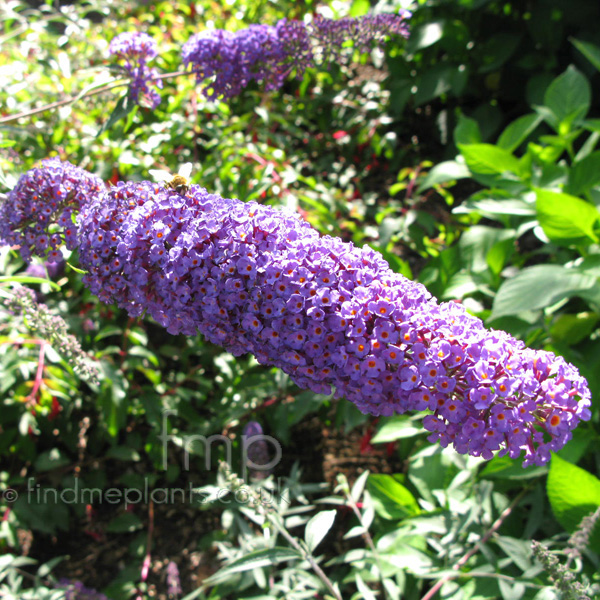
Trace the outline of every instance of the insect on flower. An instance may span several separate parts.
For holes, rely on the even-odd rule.
[[[160,182],[160,181],[164,182],[164,188],[173,190],[180,195],[185,196],[189,190],[190,183],[188,179],[191,173],[192,167],[192,163],[184,163],[179,169],[178,173],[174,175],[164,170],[151,170],[149,171],[155,181]]]

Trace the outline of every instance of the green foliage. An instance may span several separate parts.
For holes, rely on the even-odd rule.
[[[146,179],[150,168],[176,169],[188,160],[194,163],[193,181],[223,195],[295,208],[321,232],[377,248],[396,271],[420,280],[441,300],[457,299],[492,326],[504,329],[531,345],[562,354],[586,375],[597,399],[600,390],[600,249],[599,46],[594,40],[599,6],[585,0],[464,0],[420,1],[414,9],[413,32],[406,51],[392,41],[383,56],[357,57],[354,64],[288,81],[280,93],[266,94],[256,85],[229,102],[206,102],[188,76],[165,78],[161,104],[154,112],[129,104],[120,73],[107,65],[106,43],[119,32],[143,28],[158,40],[160,71],[176,72],[180,45],[209,22],[232,31],[252,23],[302,17],[317,8],[316,2],[216,2],[136,4],[119,0],[105,5],[46,3],[36,9],[16,3],[0,7],[0,180],[5,192],[39,159],[56,154],[99,174],[106,180]],[[71,553],[54,571],[69,574],[71,563],[91,548],[107,552],[113,561],[96,583],[112,599],[167,597],[165,564],[174,559],[199,576],[183,578],[183,592],[169,597],[256,600],[320,598],[411,600],[436,592],[446,599],[555,599],[552,583],[530,551],[533,538],[558,551],[569,547],[565,535],[598,506],[598,411],[548,467],[521,468],[505,455],[487,463],[429,445],[418,414],[371,420],[349,404],[296,389],[282,373],[261,366],[251,357],[235,358],[199,338],[172,337],[150,319],[130,319],[123,311],[100,304],[82,285],[76,255],[67,253],[65,271],[47,279],[29,276],[14,249],[0,249],[0,296],[7,299],[17,285],[31,285],[103,369],[99,385],[84,381],[56,349],[46,344],[41,363],[40,344],[14,315],[0,309],[0,486],[2,493],[0,596],[63,600],[46,563],[38,569],[25,553],[44,563],[50,555]],[[216,467],[232,450],[231,469],[245,474],[241,438],[245,424],[254,419],[281,445],[283,458],[269,477],[251,479],[244,489]],[[600,570],[597,529],[574,573],[589,582]],[[370,2],[357,0],[350,5],[329,2],[331,14],[365,14]],[[3,118],[70,97],[63,106],[2,123]],[[76,489],[111,493],[116,502],[100,502],[72,493]],[[173,490],[193,490],[182,503],[164,501]],[[332,451],[322,449],[337,431],[340,439]],[[203,443],[222,434],[232,445]]]
[[[392,55],[389,64],[394,80],[391,86],[395,115],[405,115],[415,107],[432,103],[440,114],[438,135],[442,144],[460,120],[454,109],[458,107],[479,123],[484,141],[499,132],[512,116],[523,116],[529,105],[544,103],[547,107],[561,112],[568,108],[563,97],[554,101],[552,88],[544,92],[549,83],[575,61],[578,68],[598,80],[591,66],[600,63],[593,22],[600,17],[600,9],[596,4],[580,0],[569,2],[565,0],[535,0],[531,2],[486,0],[482,1],[436,1],[424,0],[415,8],[411,36],[405,54]],[[573,102],[589,101],[589,87],[574,73],[566,73],[562,79],[572,85],[569,92]]]

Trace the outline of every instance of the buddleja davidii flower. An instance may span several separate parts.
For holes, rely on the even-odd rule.
[[[185,66],[191,66],[198,82],[202,84],[204,95],[209,98],[219,97],[230,98],[236,96],[253,80],[264,82],[267,91],[278,89],[294,69],[299,78],[312,62],[311,46],[304,23],[282,19],[275,26],[263,25],[252,25],[234,33],[223,30],[210,30],[195,35],[183,45],[182,60]]]
[[[81,581],[62,579],[56,584],[57,588],[64,590],[65,596],[64,595],[65,600],[108,600],[108,598],[103,594],[91,588],[87,588]]]
[[[63,261],[63,256],[59,249],[65,242],[68,249],[74,249],[77,245],[77,229],[74,222],[74,218],[84,204],[103,194],[105,187],[101,179],[68,162],[62,162],[57,158],[43,160],[40,166],[34,168],[21,175],[15,187],[0,207],[0,240],[5,244],[19,246],[20,253],[27,262],[34,255],[42,256],[50,263]]]
[[[154,88],[162,89],[164,83],[158,78],[158,70],[149,67],[147,63],[158,55],[158,49],[156,41],[147,34],[140,32],[126,32],[118,35],[112,40],[109,46],[109,54],[115,56],[124,62],[123,68],[131,79],[129,94],[134,103],[140,103],[140,97],[151,108],[156,108],[160,102],[160,96]]]
[[[75,372],[83,378],[93,383],[98,383],[99,369],[88,354],[84,352],[76,338],[69,333],[68,326],[62,317],[53,314],[47,305],[40,303],[36,300],[34,291],[28,288],[22,287],[16,289],[10,298],[3,298],[2,303],[6,309],[15,315],[19,315],[27,329],[35,335],[49,342],[56,351],[60,354],[72,365]]]
[[[444,446],[452,444],[457,451],[489,459],[498,451],[500,455],[508,453],[513,459],[525,452],[524,466],[531,464],[543,465],[550,459],[550,451],[560,450],[571,438],[573,429],[583,420],[590,420],[591,395],[585,381],[574,367],[551,353],[529,349],[504,332],[486,330],[477,326],[476,319],[469,317],[474,324],[452,340],[455,359],[447,359],[447,373],[455,382],[454,395],[450,397],[433,394],[428,399],[428,407],[434,414],[424,418],[424,426],[432,432],[429,441],[438,441]],[[451,360],[457,360],[459,364],[453,368]]]
[[[192,71],[196,76],[197,82],[203,85],[203,94],[210,99],[220,96],[227,98],[236,96],[250,80],[249,73],[246,72],[244,64],[238,60],[238,51],[235,33],[219,30],[208,30],[195,35],[186,42],[182,49],[182,62],[187,67],[192,65]]]
[[[201,334],[236,355],[252,352],[260,362],[281,368],[301,387],[348,398],[363,412],[380,415],[427,409],[433,413],[424,419],[432,441],[454,446],[459,452],[490,458],[497,450],[515,457],[525,449],[526,463],[547,461],[548,452],[563,446],[580,419],[589,419],[589,390],[575,369],[555,356],[526,349],[523,343],[502,332],[488,331],[458,303],[437,304],[424,287],[392,272],[381,256],[368,248],[359,249],[334,237],[322,236],[295,215],[256,204],[224,199],[194,185],[185,197],[145,182],[111,189],[108,200],[82,213],[82,243],[91,246],[81,250],[82,263],[90,272],[85,282],[106,302],[116,302],[133,314],[147,312],[172,333]]]
[[[346,62],[351,59],[353,51],[357,50],[362,53],[369,51],[376,47],[382,47],[387,37],[394,35],[408,37],[409,33],[407,20],[413,15],[408,11],[402,10],[397,14],[390,13],[370,14],[358,18],[349,17],[338,19],[328,19],[318,14],[308,27],[308,32],[314,47],[314,52],[318,65],[327,62]]]
[[[174,561],[170,561],[166,568],[166,572],[167,590],[169,597],[177,599],[182,592],[181,582],[179,570],[176,563]]]

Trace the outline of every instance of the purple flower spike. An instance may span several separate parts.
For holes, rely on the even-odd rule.
[[[575,367],[549,352],[531,350],[505,332],[488,330],[457,302],[438,304],[423,286],[391,271],[381,255],[367,247],[359,249],[334,237],[322,236],[294,214],[261,205],[222,198],[194,185],[184,197],[149,182],[118,184],[100,201],[95,201],[80,213],[80,258],[88,272],[83,281],[106,303],[114,302],[136,316],[146,312],[173,334],[201,334],[236,355],[251,352],[261,363],[281,367],[300,387],[349,399],[364,413],[386,416],[411,410],[430,410],[424,421],[430,440],[453,446],[459,452],[489,459],[497,452],[516,458],[524,451],[524,465],[546,463],[550,452],[562,448],[579,422],[590,418],[590,391]]]
[[[275,26],[253,25],[234,33],[222,30],[205,31],[195,35],[183,45],[182,61],[195,75],[207,98],[223,97],[227,99],[236,96],[253,80],[264,82],[266,91],[279,89],[293,70],[301,78],[307,68],[328,61],[338,61],[352,55],[347,52],[346,42],[353,42],[353,47],[362,52],[383,44],[387,36],[396,34],[408,36],[406,21],[411,15],[407,10],[397,14],[368,15],[363,17],[334,20],[318,17],[308,26],[299,21],[282,19]]]
[[[62,162],[57,158],[42,160],[41,166],[31,169],[21,176],[5,202],[0,205],[0,242],[10,245],[19,246],[22,257],[28,262],[32,255],[44,256],[49,263],[61,262],[63,258],[59,248],[64,242],[69,250],[77,247],[77,228],[73,219],[83,205],[102,195],[105,189],[102,180],[86,171],[67,162]]]
[[[108,600],[108,598],[103,594],[85,586],[83,582],[65,579],[61,579],[56,585],[57,588],[65,590],[65,600]]]
[[[162,80],[157,79],[158,71],[147,66],[147,61],[151,60],[158,55],[158,48],[155,40],[145,33],[139,32],[128,32],[117,35],[111,42],[109,46],[109,54],[114,55],[124,61],[124,67],[131,79],[129,92],[133,102],[139,103],[140,96],[150,108],[156,108],[160,102],[160,97],[156,90],[151,88],[151,85],[162,90],[163,84]]]
[[[235,33],[220,30],[206,31],[195,35],[183,45],[182,60],[185,66],[191,66],[198,82],[204,85],[203,92],[206,97],[211,98],[222,96],[226,98],[234,97],[253,80],[265,82],[267,90],[278,89],[293,70],[301,77],[306,69],[311,63],[312,55],[306,29],[302,22],[282,19],[275,26],[261,25],[252,25]]]
[[[315,52],[318,62],[343,62],[351,58],[352,52],[348,52],[348,42],[352,42],[352,48],[362,52],[370,51],[374,47],[382,47],[387,36],[398,35],[405,37],[409,35],[407,20],[413,15],[408,11],[401,11],[400,14],[385,13],[354,18],[350,17],[339,19],[328,19],[318,15],[309,26],[309,34],[315,45]]]

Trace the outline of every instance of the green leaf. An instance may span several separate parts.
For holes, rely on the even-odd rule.
[[[585,456],[594,449],[597,442],[597,437],[594,431],[590,428],[585,429],[579,426],[573,433],[573,436],[567,445],[560,450],[556,454],[561,458],[572,464],[576,464]],[[593,366],[588,363],[586,366],[588,370],[591,368],[597,368],[596,365]],[[592,393],[595,398],[595,389]],[[593,385],[590,381],[590,389]]]
[[[600,132],[594,131],[589,135],[585,141],[581,146],[577,152],[573,160],[574,163],[579,162],[591,154],[597,146],[600,139]]]
[[[360,593],[361,598],[365,600],[378,600],[373,592],[364,582],[357,572],[355,575],[355,580],[357,588]]]
[[[509,124],[500,136],[497,142],[498,146],[509,152],[516,150],[537,127],[543,121],[543,117],[539,114],[533,113],[521,117]]]
[[[574,66],[569,66],[565,72],[560,75],[549,85],[544,96],[544,104],[551,112],[559,124],[566,121],[571,122],[577,119],[584,118],[589,110],[591,102],[591,89],[588,80]]]
[[[320,512],[311,518],[306,525],[305,534],[305,540],[310,551],[312,552],[324,538],[333,525],[336,515],[336,510]]]
[[[583,194],[588,191],[593,187],[600,183],[600,151],[596,151],[588,155],[584,158],[573,164],[570,170],[567,191],[571,194],[578,196]]]
[[[583,518],[597,509],[600,504],[600,480],[590,473],[564,460],[557,455],[553,455],[550,466],[547,482],[547,494],[553,512],[556,518],[566,531],[573,532],[578,526]],[[590,543],[590,548],[596,548],[600,546],[600,525],[597,524]]]
[[[402,519],[419,514],[420,512],[417,502],[409,490],[389,475],[370,475],[367,484],[370,493],[373,500],[374,507],[377,514],[385,519],[396,520]]]
[[[46,562],[40,566],[37,572],[37,576],[43,578],[47,577],[51,573],[55,566],[61,563],[67,557],[56,557]]]
[[[487,462],[484,468],[480,473],[480,477],[487,479],[499,479],[518,480],[531,479],[546,474],[548,467],[534,466],[524,469],[521,463],[505,455],[501,457],[497,456]]]
[[[490,253],[499,242],[506,242],[511,248],[516,237],[516,231],[512,229],[500,229],[496,227],[492,227],[480,225],[476,225],[469,228],[461,237],[458,243],[460,250],[461,264],[467,267],[469,273],[482,273],[488,270],[490,259],[495,266],[497,262],[502,260],[506,256],[505,254],[490,256]],[[508,252],[507,248],[504,252]]]
[[[58,448],[52,448],[54,449],[39,454],[35,462],[35,467],[36,471],[41,472],[49,471],[66,465],[70,463],[69,458],[62,454]]]
[[[124,461],[139,461],[140,457],[139,453],[135,449],[125,446],[112,446],[107,452],[105,456],[108,458],[113,458]]]
[[[515,565],[519,567],[522,571],[526,571],[532,566],[531,561],[531,544],[530,540],[523,540],[512,537],[499,535],[494,537],[494,542],[497,543],[507,556],[512,559]]]
[[[409,461],[409,465],[407,477],[411,483],[422,497],[430,503],[437,504],[435,497],[434,491],[440,489],[445,489],[450,483],[457,472],[456,468],[452,463],[448,455],[443,455],[440,447],[436,448],[430,445],[411,455]]]
[[[141,346],[133,346],[129,349],[128,354],[130,356],[135,356],[147,359],[151,364],[155,366],[159,366],[159,360],[156,355],[145,347]]]
[[[101,363],[104,373],[104,381],[99,398],[99,403],[102,409],[105,422],[109,433],[112,437],[116,437],[126,421],[128,406],[126,402],[128,383],[124,377],[123,373],[105,361]]]
[[[585,42],[571,38],[570,40],[573,45],[593,64],[596,69],[600,71],[600,48],[594,44],[587,42]]]
[[[481,65],[478,70],[479,73],[488,73],[496,70],[502,66],[510,57],[514,53],[518,46],[522,35],[511,33],[502,32],[492,36],[483,43],[478,46],[477,51],[478,58]]]
[[[583,128],[589,131],[596,132],[600,132],[600,119],[586,119],[586,120],[581,123],[583,124],[581,124]]]
[[[536,213],[534,206],[518,198],[509,199],[483,198],[480,200],[469,200],[460,206],[453,210],[453,214],[469,214],[473,212],[477,212],[486,217],[493,218],[504,216],[519,216],[523,217],[530,216],[534,216]]]
[[[417,435],[426,433],[422,426],[414,425],[414,418],[402,415],[388,418],[382,418],[383,423],[379,430],[370,442],[375,443],[387,443],[402,439],[413,437]]]
[[[468,169],[464,164],[454,161],[445,161],[434,166],[428,173],[419,186],[418,191],[419,193],[428,189],[436,185],[445,183],[459,179],[462,179],[470,177],[470,173]]]
[[[595,242],[599,241],[594,231],[594,226],[598,221],[600,214],[595,206],[571,195],[536,188],[536,209],[539,222],[549,239],[559,244],[568,246],[576,243],[580,243],[591,240]]]
[[[45,284],[49,284],[54,291],[60,291],[61,288],[54,282],[47,279],[37,277],[21,275],[12,275],[8,276],[0,276],[0,282],[15,283],[22,283]]]
[[[94,342],[97,342],[108,337],[117,335],[118,336],[122,335],[123,331],[121,328],[113,325],[105,325],[98,333],[94,338]]]
[[[370,4],[369,0],[353,0],[350,10],[349,16],[354,17],[360,17],[368,13],[370,9]]]
[[[515,241],[516,235],[507,235],[506,238],[497,242],[491,247],[486,256],[486,262],[493,274],[497,276],[501,273],[508,260],[515,250]],[[508,234],[512,232],[512,230],[505,230]]]
[[[513,582],[504,580],[499,580],[498,585],[500,592],[502,596],[502,600],[521,600],[524,596],[527,590],[524,584],[518,581]]]
[[[362,495],[369,475],[369,471],[365,470],[358,478],[354,483],[351,490],[350,494],[354,502],[359,502]]]
[[[455,95],[459,95],[463,90],[468,78],[468,70],[461,65],[436,64],[421,75],[416,84],[417,90],[414,96],[414,103],[418,106],[430,101],[450,91]]]
[[[470,144],[466,145],[459,145],[459,149],[462,154],[469,169],[474,173],[486,175],[499,175],[508,172],[516,174],[520,174],[520,167],[519,160],[506,150],[497,146],[490,144]]]
[[[129,512],[125,512],[112,519],[107,525],[106,530],[113,533],[130,533],[143,528],[143,523],[139,517],[133,513]],[[121,502],[125,495],[120,495],[119,502]],[[116,494],[112,499],[114,502],[117,498]]]
[[[550,333],[553,339],[567,345],[575,345],[587,338],[595,328],[600,317],[596,313],[590,312],[582,312],[577,314],[562,314],[557,317],[550,329]]]
[[[109,130],[119,121],[127,117],[137,106],[130,98],[128,91],[127,93],[118,100],[113,111],[98,133],[98,137],[108,130]]]
[[[503,283],[494,299],[492,313],[490,320],[506,315],[514,315],[520,312],[541,309],[590,289],[596,285],[597,278],[577,270],[558,265],[538,265],[524,269],[514,277],[507,280]]]
[[[482,139],[480,128],[478,123],[476,120],[469,118],[460,113],[458,122],[454,130],[454,139],[455,145],[464,144],[474,144],[481,143]]]
[[[410,39],[406,46],[406,53],[411,54],[417,51],[430,46],[442,39],[444,31],[445,22],[442,20],[435,22],[431,22],[414,29],[411,33]]]
[[[30,498],[28,494],[22,494],[11,506],[20,524],[41,532],[55,535],[58,530],[67,531],[69,527],[70,515],[69,506],[61,498],[61,492],[73,492],[73,490],[42,486],[38,488],[36,483]]]
[[[228,580],[232,574],[243,572],[257,568],[271,567],[282,562],[302,558],[299,552],[291,548],[281,547],[272,548],[253,551],[246,554],[242,557],[233,561],[213,575],[203,580],[203,584],[211,586]]]
[[[582,272],[599,277],[600,277],[600,254],[590,254],[579,263],[577,268]]]

